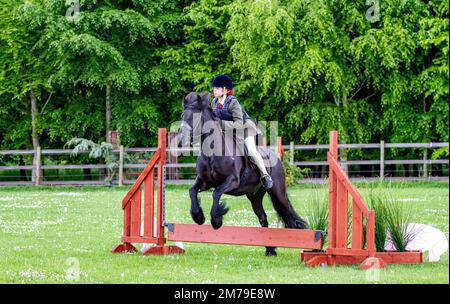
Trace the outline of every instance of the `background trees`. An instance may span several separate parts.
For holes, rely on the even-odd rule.
[[[256,0],[199,0],[195,1],[167,0],[145,1],[141,0],[81,1],[79,18],[67,18],[66,13],[70,5],[54,0],[0,0],[0,149],[30,148],[38,144],[46,148],[60,148],[72,137],[81,137],[100,142],[108,130],[120,130],[123,144],[130,146],[147,146],[155,144],[157,127],[167,127],[180,116],[182,96],[193,90],[208,90],[211,79],[218,73],[228,73],[235,79],[237,96],[251,116],[260,120],[278,120],[282,137],[299,143],[325,143],[330,129],[339,129],[342,140],[349,142],[376,142],[382,139],[393,142],[448,141],[448,1],[400,0],[380,1],[379,21],[367,19],[369,7],[362,1],[338,0]]]

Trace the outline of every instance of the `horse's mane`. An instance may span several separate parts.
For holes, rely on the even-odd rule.
[[[211,107],[207,106],[207,107],[203,109],[203,112],[208,114],[211,119],[211,120],[218,121],[219,119],[214,113]]]
[[[184,99],[184,108],[186,109],[190,109],[194,110],[201,111],[204,116],[206,115],[209,120],[211,120],[218,121],[219,119],[214,113],[211,107],[210,106],[210,94],[205,92],[201,93],[191,92]]]

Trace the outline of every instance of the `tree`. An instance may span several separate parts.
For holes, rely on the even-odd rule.
[[[51,98],[49,78],[53,66],[41,59],[46,56],[46,52],[35,46],[39,40],[42,27],[43,17],[39,15],[39,8],[34,5],[42,2],[37,0],[32,2],[2,0],[2,4],[0,8],[0,27],[2,30],[0,36],[0,81],[2,84],[0,93],[5,94],[13,100],[13,105],[18,108],[27,107],[25,102],[28,98],[31,120],[31,136],[33,149],[36,150],[40,147],[39,136],[39,104]],[[34,170],[32,176],[34,181],[40,182],[42,178],[42,172]],[[28,13],[32,13],[35,17],[32,23],[28,23]],[[33,160],[33,164],[37,165],[38,159],[36,154]],[[32,10],[36,7],[36,11]]]

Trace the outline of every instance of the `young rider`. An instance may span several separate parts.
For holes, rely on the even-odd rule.
[[[212,108],[215,114],[221,119],[222,125],[225,128],[235,128],[237,129],[245,127],[244,132],[244,143],[247,148],[250,157],[259,170],[262,176],[261,180],[263,185],[266,189],[270,189],[273,185],[272,179],[268,173],[261,155],[257,150],[255,137],[259,132],[255,124],[248,121],[250,117],[242,107],[236,97],[234,96],[233,87],[234,85],[232,80],[228,75],[220,74],[213,79],[211,86],[213,87],[214,99],[212,103]],[[240,142],[239,137],[235,141]],[[239,132],[236,132],[238,137]]]

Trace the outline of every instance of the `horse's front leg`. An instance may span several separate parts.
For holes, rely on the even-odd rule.
[[[237,188],[239,185],[239,178],[233,175],[229,175],[226,179],[222,184],[215,188],[213,192],[213,204],[211,210],[211,224],[214,229],[219,229],[222,225],[222,220],[223,216],[228,212],[228,208],[226,207],[225,203],[220,203],[220,197],[225,193],[232,190]]]
[[[195,223],[202,225],[205,221],[205,219],[203,211],[200,205],[200,200],[198,197],[198,192],[206,190],[207,188],[203,181],[197,176],[193,186],[189,189],[189,193],[191,201],[191,206],[190,210],[191,216]]]

